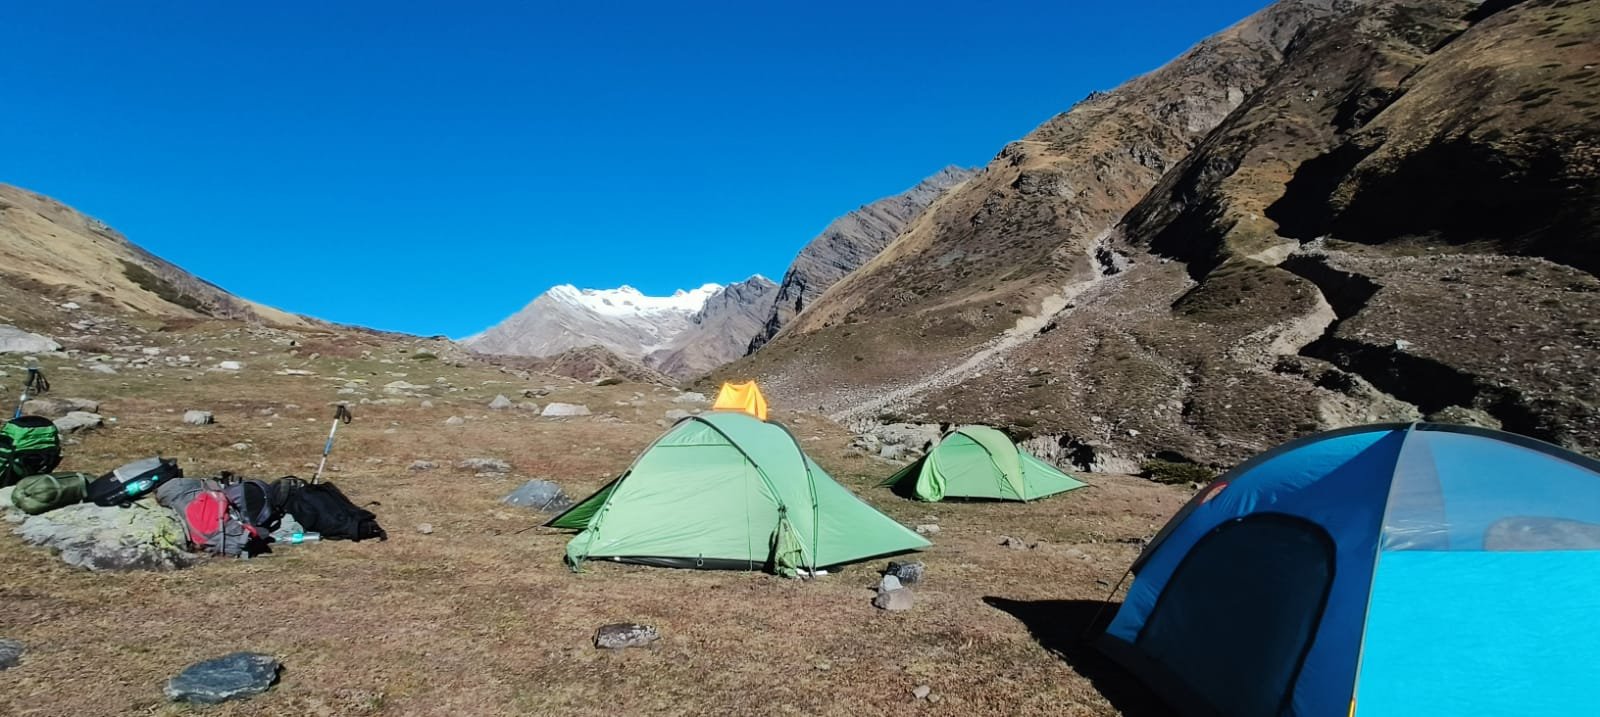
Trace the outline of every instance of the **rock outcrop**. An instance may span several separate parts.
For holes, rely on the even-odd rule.
[[[747,352],[753,352],[772,339],[800,313],[820,298],[827,289],[877,255],[919,215],[939,197],[977,174],[977,170],[952,165],[925,179],[907,191],[872,202],[836,219],[804,247],[786,273],[772,300],[772,305],[747,348]]]

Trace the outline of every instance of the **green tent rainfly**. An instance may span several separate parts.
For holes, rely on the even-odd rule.
[[[804,454],[794,437],[783,426],[738,413],[720,412],[684,418],[642,453],[628,471],[590,497],[548,522],[548,526],[582,531],[567,544],[567,561],[576,571],[586,559],[608,559],[669,567],[767,569],[786,575],[927,547],[930,543],[857,498]]]
[[[928,454],[894,474],[882,484],[893,485],[915,498],[931,502],[954,498],[1030,501],[1081,487],[1085,484],[1020,449],[1003,432],[984,426],[963,426],[946,434]]]

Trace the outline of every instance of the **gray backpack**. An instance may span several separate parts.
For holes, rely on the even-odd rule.
[[[173,510],[184,525],[188,540],[194,549],[211,554],[236,557],[260,545],[265,536],[244,520],[237,509],[230,503],[222,485],[216,481],[185,478],[176,478],[162,483],[156,490],[156,499],[160,504]]]

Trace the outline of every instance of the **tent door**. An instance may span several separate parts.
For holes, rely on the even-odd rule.
[[[1333,579],[1336,546],[1323,528],[1301,518],[1281,514],[1263,513],[1228,521],[1198,541],[1174,571],[1136,640],[1137,647],[1183,684],[1174,686],[1209,703],[1214,712],[1232,717],[1277,716],[1289,700],[1299,669],[1316,633]]]

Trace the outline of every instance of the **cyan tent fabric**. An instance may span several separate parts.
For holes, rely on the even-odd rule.
[[[1600,626],[1600,462],[1532,439],[1498,431],[1441,424],[1383,424],[1323,433],[1286,444],[1240,466],[1202,491],[1164,527],[1134,565],[1135,581],[1099,644],[1187,714],[1267,715],[1600,714],[1600,683],[1589,675],[1600,660],[1600,643],[1590,638]]]

